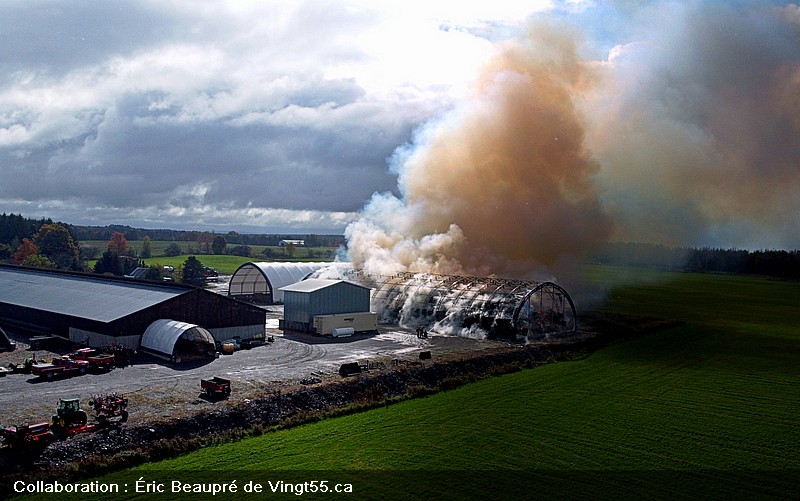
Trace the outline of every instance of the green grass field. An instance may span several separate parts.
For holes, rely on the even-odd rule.
[[[752,277],[673,273],[595,266],[587,269],[595,284],[612,284],[603,311],[680,320],[677,326],[610,345],[583,358],[548,365],[482,381],[444,393],[201,450],[176,459],[145,465],[104,479],[158,478],[216,470],[224,479],[244,470],[240,482],[257,477],[263,484],[284,474],[296,479],[344,478],[362,492],[358,499],[417,499],[420,495],[453,499],[524,499],[534,492],[551,497],[595,499],[601,497],[698,499],[771,497],[796,499],[800,469],[800,284]]]
[[[196,248],[198,244],[191,242],[152,241],[152,257],[144,260],[147,265],[171,266],[176,267],[183,264],[190,254],[188,253],[190,246]],[[204,266],[215,268],[221,274],[233,274],[239,266],[245,263],[254,261],[269,260],[262,254],[267,247],[261,246],[251,246],[252,257],[245,257],[232,255],[194,254]],[[283,261],[331,261],[335,250],[330,248],[312,248],[300,247],[296,248],[293,256],[283,255],[286,249],[279,247],[268,247]],[[176,243],[180,245],[184,254],[177,256],[165,256],[164,251],[168,246]],[[94,247],[101,250],[107,249],[107,241],[83,241],[80,245]],[[129,241],[129,245],[140,256],[142,251],[142,241]],[[90,267],[94,266],[96,260],[90,260],[85,263]]]

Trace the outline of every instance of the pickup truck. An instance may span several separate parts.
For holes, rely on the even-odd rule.
[[[114,368],[115,364],[115,355],[101,352],[99,350],[92,348],[81,348],[68,355],[69,358],[73,360],[79,360],[88,362],[90,369],[110,370]]]
[[[31,366],[31,373],[38,376],[43,379],[51,380],[57,377],[77,374],[82,375],[86,373],[89,366],[89,362],[82,360],[73,360],[67,356],[53,359],[52,363],[38,363]]]

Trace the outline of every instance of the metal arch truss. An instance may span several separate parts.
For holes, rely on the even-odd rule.
[[[372,303],[381,323],[392,323],[411,327],[420,326],[435,327],[444,325],[461,330],[479,328],[492,337],[516,339],[535,339],[577,331],[577,318],[575,306],[567,291],[553,282],[539,282],[489,277],[476,277],[403,272],[391,276],[366,274],[361,270],[350,269],[347,278],[373,289]]]

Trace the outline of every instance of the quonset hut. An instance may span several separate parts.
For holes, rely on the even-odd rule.
[[[417,273],[399,273],[391,276],[373,275],[350,269],[342,271],[342,275],[373,290],[371,303],[380,323],[405,325],[409,327],[424,326],[439,332],[468,336],[472,334],[511,339],[537,339],[577,331],[577,318],[575,306],[567,291],[555,283],[495,278]]]
[[[149,282],[88,274],[28,268],[0,265],[0,323],[20,330],[57,335],[75,342],[97,347],[116,345],[137,349],[142,345],[156,355],[173,359],[180,358],[185,360],[208,351],[208,344],[238,336],[244,339],[264,336],[266,313],[263,309],[219,294],[190,286]],[[142,344],[142,335],[158,321],[175,321],[189,325],[191,328],[155,330],[147,343]],[[211,340],[201,334],[193,327],[200,327],[211,335]]]
[[[280,288],[302,281],[318,270],[331,266],[330,262],[305,262],[287,263],[265,262],[249,262],[240,266],[231,277],[227,295],[256,304],[267,305],[278,303],[283,303],[284,296]]]

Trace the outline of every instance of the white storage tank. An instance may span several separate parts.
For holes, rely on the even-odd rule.
[[[343,327],[339,328],[336,328],[331,331],[331,335],[334,337],[347,337],[351,336],[355,333],[355,329],[351,327]]]

